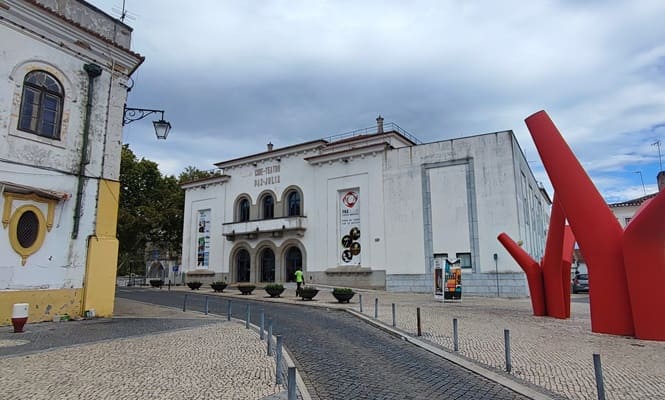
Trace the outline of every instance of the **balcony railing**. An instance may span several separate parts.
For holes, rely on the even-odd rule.
[[[307,219],[303,216],[290,216],[270,219],[256,220],[241,222],[231,222],[223,224],[223,234],[227,239],[232,241],[241,238],[253,239],[266,236],[279,237],[288,232],[294,232],[298,235],[302,235],[307,227]]]
[[[358,129],[352,131],[334,135],[328,137],[322,138],[330,143],[342,140],[357,136],[363,135],[376,134],[377,132],[377,125],[369,127]],[[415,136],[410,133],[396,124],[391,122],[383,124],[383,129],[385,133],[392,131],[395,131],[399,133],[416,144],[422,144],[423,142]]]

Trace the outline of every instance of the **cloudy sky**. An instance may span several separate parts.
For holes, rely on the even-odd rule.
[[[156,142],[149,120],[126,125],[123,139],[140,156],[159,162],[162,172],[176,175],[188,165],[210,170],[215,162],[263,151],[269,141],[280,147],[374,125],[378,113],[426,142],[509,129],[514,131],[538,180],[553,193],[523,119],[542,108],[549,113],[603,195],[610,202],[627,200],[657,191],[655,177],[660,168],[658,146],[651,145],[660,139],[665,151],[665,0],[617,1],[513,1],[415,0],[407,1],[337,0],[199,0],[192,2],[169,0],[126,0],[129,17],[125,22],[134,28],[132,48],[147,58],[134,77],[135,82],[127,106],[164,109],[174,128],[167,141]],[[108,13],[118,17],[123,0],[87,0]]]

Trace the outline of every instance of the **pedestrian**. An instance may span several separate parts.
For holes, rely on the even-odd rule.
[[[294,273],[297,286],[296,292],[296,296],[297,298],[300,294],[301,287],[303,283],[304,279],[303,278],[303,273],[299,267]]]

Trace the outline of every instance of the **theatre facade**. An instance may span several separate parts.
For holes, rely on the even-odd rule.
[[[445,260],[458,261],[462,268],[463,293],[507,297],[526,296],[528,291],[524,274],[495,238],[505,231],[536,259],[542,257],[548,218],[549,198],[536,181],[512,131],[503,131],[424,144],[394,124],[385,124],[378,118],[376,127],[280,148],[269,145],[264,152],[217,163],[222,175],[183,184],[186,192],[181,273],[189,280],[268,283],[293,281],[295,269],[302,268],[307,283],[398,291],[431,292],[434,286],[434,268]]]

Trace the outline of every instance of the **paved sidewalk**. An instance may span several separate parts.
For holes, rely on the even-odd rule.
[[[0,372],[2,387],[0,399],[195,399],[260,399],[267,396],[283,394],[285,388],[275,385],[275,359],[266,355],[265,343],[260,341],[257,333],[238,322],[227,322],[220,318],[140,303],[122,299],[116,299],[116,317],[111,319],[32,324],[26,325],[26,334],[14,334],[11,327],[0,327]],[[78,335],[84,337],[100,325],[106,333],[114,325],[117,337],[81,344]],[[123,333],[131,330],[138,320],[145,325],[147,334],[129,336]],[[57,347],[49,347],[48,343],[56,343]],[[67,336],[72,343],[67,345]]]
[[[390,329],[392,322],[391,304],[396,303],[396,329],[407,335],[417,336],[416,309],[421,308],[422,340],[453,354],[452,320],[457,317],[459,330],[459,352],[454,354],[470,360],[490,371],[504,375],[504,329],[510,329],[512,361],[511,377],[517,382],[544,388],[553,393],[569,399],[597,399],[592,356],[594,352],[601,355],[606,395],[606,399],[665,399],[665,343],[639,340],[633,338],[591,333],[589,305],[585,303],[571,303],[571,319],[563,320],[532,316],[529,299],[506,299],[467,297],[458,303],[445,303],[435,300],[432,295],[360,290],[349,304],[337,304],[328,287],[318,286],[320,291],[313,301],[296,300],[294,289],[289,287],[280,298],[269,298],[263,289],[257,288],[252,295],[244,296],[231,286],[219,295],[205,289],[201,293],[226,297],[290,303],[331,308],[344,308],[359,311],[360,294],[363,301],[363,314],[374,320],[374,300],[378,298],[378,322]],[[186,287],[177,287],[172,290],[190,290]],[[586,295],[572,295],[581,300]]]

